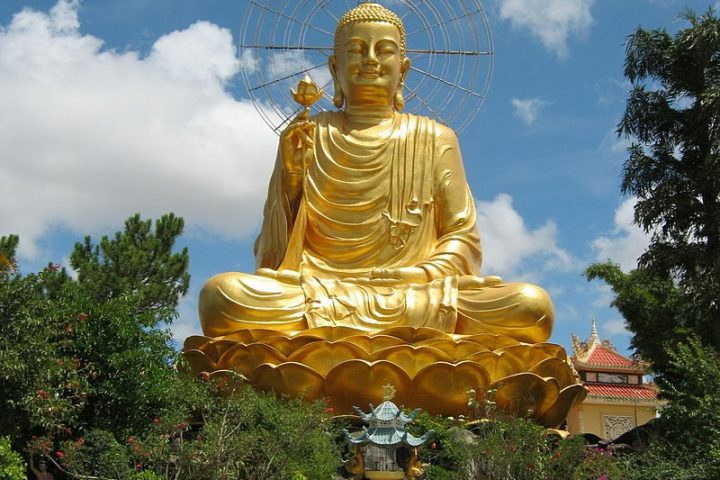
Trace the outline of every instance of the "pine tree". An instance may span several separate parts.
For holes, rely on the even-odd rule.
[[[138,313],[155,312],[156,321],[170,321],[180,298],[188,291],[190,276],[187,271],[189,260],[187,248],[178,253],[173,252],[174,243],[185,227],[183,219],[168,213],[156,221],[153,232],[151,220],[142,220],[137,214],[126,220],[124,231],[116,233],[113,239],[104,235],[96,246],[88,236],[83,243],[76,243],[70,258],[70,264],[78,273],[78,282],[91,297],[99,301],[116,298],[124,294],[133,294],[140,298]]]

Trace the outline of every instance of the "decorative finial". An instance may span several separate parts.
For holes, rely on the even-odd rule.
[[[383,401],[389,401],[393,399],[395,395],[396,391],[395,386],[391,384],[387,384],[382,387],[383,395]]]
[[[592,317],[592,321],[591,334],[588,343],[591,345],[598,343],[600,343],[600,341],[596,325],[596,319]]]

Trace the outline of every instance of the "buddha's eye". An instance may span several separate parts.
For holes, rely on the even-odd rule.
[[[397,50],[395,44],[391,42],[382,42],[376,46],[376,51],[378,55],[391,55],[395,54]]]
[[[362,53],[362,46],[357,42],[352,42],[347,45],[347,52],[349,53],[358,54]]]

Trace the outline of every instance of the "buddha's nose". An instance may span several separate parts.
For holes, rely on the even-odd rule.
[[[368,49],[368,51],[363,60],[364,63],[376,66],[379,64],[377,57],[373,49]]]

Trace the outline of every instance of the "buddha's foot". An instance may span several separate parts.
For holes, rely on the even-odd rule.
[[[497,407],[512,415],[531,416],[547,428],[556,428],[563,422],[570,408],[585,397],[585,390],[571,366],[564,348],[550,343],[524,344],[506,336],[494,334],[452,335],[428,328],[399,327],[373,333],[346,327],[322,327],[294,333],[286,333],[269,330],[243,330],[221,338],[193,336],[186,340],[183,353],[193,374],[229,371],[241,372],[258,389],[311,400],[327,398],[336,414],[352,413],[352,405],[379,404],[382,400],[382,385],[393,384],[396,390],[394,403],[410,408],[418,407],[431,413],[455,416],[471,414],[468,404],[468,390],[482,393],[492,390]]]

